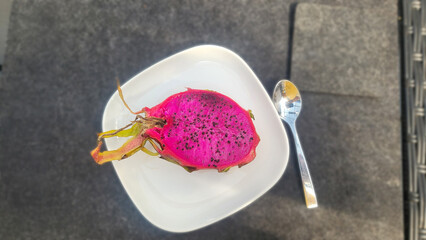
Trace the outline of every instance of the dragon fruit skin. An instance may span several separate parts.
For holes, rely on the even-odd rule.
[[[236,165],[241,166],[248,163],[256,157],[255,149],[260,140],[256,132],[251,117],[250,112],[243,109],[234,101],[228,97],[216,92],[205,90],[198,90],[188,89],[187,91],[173,95],[158,105],[152,108],[144,108],[147,117],[153,116],[154,117],[165,119],[167,123],[163,128],[153,128],[146,131],[149,136],[159,142],[163,149],[159,151],[160,155],[166,159],[175,161],[182,165],[194,170],[198,169],[213,168],[222,171]]]
[[[145,117],[138,115],[134,122],[121,129],[109,131],[99,135],[99,139],[107,137],[117,136],[124,137],[133,136],[121,148],[111,151],[100,152],[101,143],[90,153],[97,163],[102,164],[108,161],[126,159],[140,149],[154,156],[144,146],[148,139],[157,152],[165,159],[180,165],[189,171],[204,169],[216,169],[220,172],[229,170],[230,167],[236,166],[240,167],[252,161],[256,155],[255,150],[260,140],[252,121],[252,115],[250,111],[246,111],[230,98],[222,94],[208,90],[202,90],[188,89],[187,91],[175,94],[171,96],[159,104],[151,108],[144,107],[139,113],[145,113]],[[121,89],[119,88],[120,96],[127,107],[122,96]],[[123,130],[131,125],[132,129]]]

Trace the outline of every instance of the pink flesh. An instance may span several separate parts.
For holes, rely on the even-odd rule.
[[[150,109],[145,107],[147,116],[159,117],[165,119],[168,123],[162,128],[157,128],[149,129],[146,133],[150,136],[158,141],[162,145],[163,149],[160,153],[163,157],[170,158],[177,161],[184,166],[194,167],[198,169],[207,168],[215,168],[222,170],[228,167],[246,164],[255,158],[255,149],[259,141],[259,138],[256,132],[248,111],[241,108],[238,104],[228,97],[219,93],[206,90],[194,90],[190,89],[184,92],[173,95],[158,105]]]

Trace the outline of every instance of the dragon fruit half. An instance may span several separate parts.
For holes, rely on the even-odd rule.
[[[247,111],[240,107],[235,101],[224,95],[214,91],[189,89],[187,91],[175,94],[169,97],[161,103],[151,108],[144,107],[140,112],[132,112],[124,100],[120,86],[118,85],[119,94],[124,104],[132,113],[136,114],[136,119],[123,128],[98,134],[98,145],[90,154],[99,165],[109,161],[125,159],[140,150],[152,155],[158,155],[167,160],[180,165],[190,172],[199,169],[216,169],[221,173],[234,166],[242,166],[252,161],[256,155],[255,150],[260,140],[257,134],[251,118],[255,119],[250,111]],[[132,137],[117,150],[100,152],[102,144],[102,138],[115,137]],[[151,143],[157,153],[153,153],[144,147],[147,141]],[[142,113],[146,116],[138,115]]]

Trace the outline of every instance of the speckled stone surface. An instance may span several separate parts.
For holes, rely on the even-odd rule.
[[[318,14],[322,16],[321,21],[335,24],[334,32],[342,31],[331,8],[303,5],[296,7],[296,1],[195,1],[86,0],[66,1],[42,0],[38,1],[15,0],[12,9],[5,60],[0,81],[0,239],[402,239],[402,198],[399,123],[398,60],[396,1],[369,1],[319,0],[314,2],[348,7],[352,10],[361,9],[376,9],[381,15],[366,13],[372,28],[364,27],[361,36],[376,36],[377,24],[389,26],[381,31],[383,38],[389,40],[389,48],[376,52],[374,58],[387,63],[376,71],[369,65],[365,76],[376,75],[388,84],[374,88],[345,89],[345,95],[334,94],[344,88],[336,88],[331,94],[313,86],[307,87],[314,78],[304,79],[296,67],[303,64],[305,73],[318,74],[324,79],[333,75],[332,68],[323,69],[325,73],[310,65],[307,56],[313,45],[319,47],[335,39],[326,32],[314,33]],[[179,234],[165,232],[151,225],[133,206],[110,165],[99,167],[92,161],[88,153],[95,143],[95,133],[101,129],[102,112],[106,102],[115,89],[114,78],[127,79],[167,56],[195,45],[207,43],[221,45],[238,53],[253,69],[270,93],[278,79],[290,77],[290,42],[295,8],[297,10],[293,44],[291,75],[303,91],[304,107],[299,123],[300,137],[303,143],[318,193],[320,209],[306,210],[296,162],[292,154],[287,170],[279,182],[269,192],[241,211],[222,221],[194,232]],[[363,70],[352,59],[331,57],[324,53],[324,59],[331,66],[350,66],[352,61],[354,70],[341,79],[343,86],[355,87],[346,81]],[[367,22],[353,14],[339,13],[340,21],[348,15],[352,21]],[[369,61],[370,55],[362,53],[357,61]],[[310,45],[315,39],[323,44]],[[351,32],[347,30],[345,37],[351,38]],[[342,47],[352,46],[345,43]]]

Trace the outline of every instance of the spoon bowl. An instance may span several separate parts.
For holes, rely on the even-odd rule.
[[[291,82],[287,80],[280,80],[277,84],[274,90],[273,97],[273,101],[276,109],[281,118],[285,121],[290,121],[295,122],[301,110],[302,106],[302,101],[300,93],[295,85]]]
[[[295,85],[291,82],[287,80],[280,80],[276,85],[273,94],[272,99],[275,107],[281,119],[288,124],[293,134],[293,136],[297,153],[298,162],[302,180],[302,183],[304,191],[306,204],[308,208],[316,208],[318,205],[316,195],[305,157],[297,132],[295,123],[298,116],[302,108],[302,99],[299,91]]]

